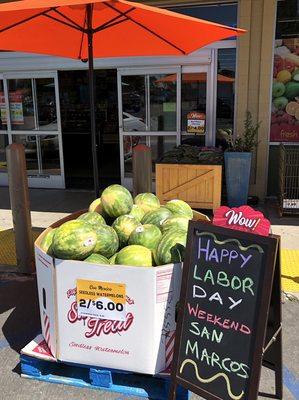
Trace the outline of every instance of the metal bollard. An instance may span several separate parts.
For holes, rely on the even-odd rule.
[[[133,148],[133,195],[135,196],[140,193],[148,192],[152,192],[152,157],[151,150],[147,145],[139,144]]]
[[[9,190],[15,238],[17,265],[19,269],[19,272],[28,274],[35,272],[31,218],[30,211],[29,199],[28,182],[24,146],[21,144],[14,143],[6,147],[6,155],[8,168],[9,186]]]

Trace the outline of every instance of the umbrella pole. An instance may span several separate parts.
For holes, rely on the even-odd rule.
[[[89,81],[90,110],[90,120],[91,130],[92,150],[93,172],[95,198],[99,197],[99,183],[98,160],[97,154],[96,131],[96,127],[95,104],[95,88],[94,71],[93,48],[93,43],[92,20],[92,5],[88,3],[87,8],[87,19],[88,41],[88,61],[89,67],[88,71]]]

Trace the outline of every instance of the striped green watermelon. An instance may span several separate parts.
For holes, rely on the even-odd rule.
[[[141,225],[139,221],[131,215],[122,215],[117,218],[112,225],[113,228],[116,232],[118,236],[119,240],[120,247],[124,247],[127,243],[129,239],[130,235],[135,228]]]
[[[134,216],[140,223],[142,219],[145,214],[145,213],[141,207],[135,204],[134,204],[130,213],[128,214]]]
[[[87,257],[84,261],[94,264],[110,264],[110,261],[104,256],[100,254],[94,253],[93,253]]]
[[[187,232],[183,230],[171,230],[163,235],[159,244],[155,255],[156,257],[156,261],[158,265],[162,265],[170,263],[182,262],[184,259],[185,249],[187,236]]]
[[[174,230],[181,229],[187,232],[189,223],[189,219],[187,217],[181,216],[174,216],[167,219],[163,222],[161,226],[161,230],[163,234],[173,229]]]
[[[185,216],[190,219],[194,218],[193,217],[193,212],[191,208],[187,203],[183,201],[178,199],[168,201],[165,205],[165,207],[169,209],[174,215],[180,215]]]
[[[152,193],[141,193],[136,196],[134,200],[134,203],[139,206],[143,209],[145,213],[152,211],[160,207],[160,202],[157,196],[156,196]]]
[[[118,253],[115,253],[109,260],[109,261],[111,265],[115,265],[116,263],[116,258]]]
[[[156,226],[152,224],[146,224],[142,226],[138,226],[131,234],[129,240],[129,245],[141,245],[153,251],[156,249],[161,239],[162,235],[160,229]]]
[[[89,256],[93,251],[96,245],[97,239],[97,235],[92,226],[92,225],[82,220],[77,220],[66,221],[59,227],[57,229],[54,235],[52,245],[52,249],[55,257],[62,259],[82,260]]]
[[[172,216],[172,212],[166,208],[164,207],[160,207],[159,209],[152,211],[146,214],[145,215],[142,220],[142,224],[151,224],[155,225],[160,228],[161,224],[168,218]]]
[[[80,220],[82,220],[89,223],[90,224],[94,227],[98,226],[102,224],[106,224],[106,222],[102,215],[94,211],[90,211],[80,215],[77,219]]]
[[[133,204],[133,199],[129,191],[124,187],[115,183],[114,185],[108,186],[103,192],[101,198],[102,205],[104,210],[110,217],[115,218],[119,217],[119,216],[127,214],[131,212]]]
[[[40,244],[41,249],[46,253],[49,255],[52,255],[52,243],[55,232],[57,228],[53,228],[55,229],[51,229],[43,238]]]
[[[110,226],[101,224],[96,227],[94,227],[94,229],[97,235],[97,241],[96,245],[94,249],[94,253],[98,253],[108,258],[112,257],[116,252],[118,249],[119,245],[119,241],[118,236],[114,229]]]
[[[88,211],[92,212],[96,212],[100,214],[102,214],[103,210],[102,204],[101,202],[101,198],[98,198],[93,201],[92,202],[89,206],[89,207]]]
[[[151,267],[152,265],[152,252],[147,248],[143,246],[137,245],[131,245],[125,247],[119,251],[116,257],[116,264],[122,265]]]

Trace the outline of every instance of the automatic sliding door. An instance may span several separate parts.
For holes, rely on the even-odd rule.
[[[11,142],[24,144],[29,186],[34,187],[41,187],[64,188],[64,178],[61,135],[59,116],[58,85],[56,74],[46,74],[49,76],[43,76],[37,73],[27,76],[6,76],[7,89],[6,100],[8,107],[9,117],[5,121]]]
[[[178,144],[179,140],[178,113],[178,87],[177,83],[178,79],[178,73],[174,71],[158,71],[138,74],[133,71],[128,74],[119,71],[118,79],[119,91],[120,146],[121,170],[122,184],[132,190],[132,156],[134,147],[138,144],[145,144],[151,147],[152,152],[153,172],[153,180],[155,171],[155,164],[162,156],[166,151]]]

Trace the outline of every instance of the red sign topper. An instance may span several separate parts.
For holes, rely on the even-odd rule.
[[[230,208],[225,206],[221,206],[214,212],[213,223],[215,225],[233,229],[257,234],[263,236],[268,236],[270,229],[270,221],[264,217],[264,215],[259,211],[257,211],[252,208],[248,206],[242,206],[238,208]]]

